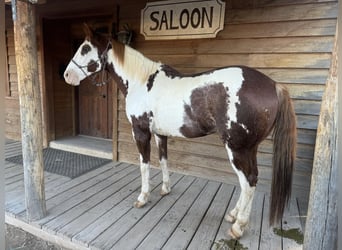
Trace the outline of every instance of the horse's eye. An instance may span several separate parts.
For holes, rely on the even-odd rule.
[[[85,55],[86,54],[90,51],[91,51],[91,47],[90,46],[86,44],[86,45],[83,46],[81,51],[81,55]]]

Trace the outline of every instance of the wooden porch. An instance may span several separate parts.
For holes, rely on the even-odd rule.
[[[28,223],[25,217],[24,186],[22,166],[6,161],[5,167],[6,201],[6,223],[19,227],[37,236],[66,248],[75,249],[262,249],[302,249],[302,245],[290,238],[298,238],[297,229],[303,232],[303,221],[300,216],[302,212],[300,204],[307,203],[294,196],[281,224],[275,227],[269,227],[268,221],[269,207],[269,194],[262,192],[256,192],[249,226],[241,240],[233,241],[225,235],[231,224],[223,220],[225,213],[233,207],[238,199],[239,191],[238,187],[231,185],[176,173],[171,173],[172,191],[170,195],[163,197],[159,195],[161,187],[161,171],[157,169],[151,169],[151,193],[150,202],[143,208],[137,209],[132,206],[140,191],[140,172],[138,167],[132,164],[120,162],[112,162],[104,166],[73,179],[55,174],[45,172],[46,203],[48,212],[47,217],[32,223]],[[6,144],[5,157],[21,154],[21,142],[8,141]],[[287,230],[292,229],[292,235],[289,239],[287,235],[279,236],[274,232],[281,228]]]

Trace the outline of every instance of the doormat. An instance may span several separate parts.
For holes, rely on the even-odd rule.
[[[111,160],[81,154],[69,152],[61,150],[50,148],[43,149],[44,170],[48,172],[57,174],[72,178],[75,178],[90,171],[100,167],[106,164],[111,162]],[[23,159],[22,155],[18,155],[12,157],[6,158],[6,160],[17,164],[23,164]]]

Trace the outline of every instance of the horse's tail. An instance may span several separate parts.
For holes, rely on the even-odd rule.
[[[279,84],[276,84],[276,88],[278,99],[278,109],[275,122],[273,134],[274,145],[273,148],[273,171],[270,202],[270,215],[269,219],[271,225],[280,220],[283,215],[284,209],[288,202],[291,195],[292,179],[293,167],[296,154],[296,118],[292,102],[288,92],[284,87]]]

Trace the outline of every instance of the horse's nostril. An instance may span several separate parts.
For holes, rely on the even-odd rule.
[[[68,78],[68,74],[69,75],[67,71],[64,75],[67,79]]]

